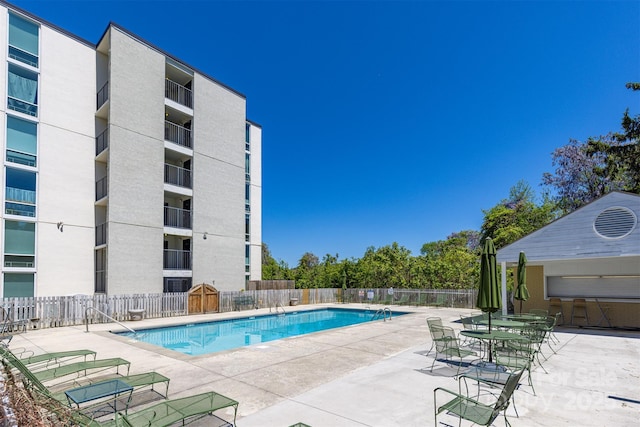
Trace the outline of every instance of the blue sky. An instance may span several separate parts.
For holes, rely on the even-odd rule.
[[[13,3],[95,44],[111,20],[247,96],[247,117],[263,126],[263,241],[268,244],[274,257],[295,266],[304,252],[360,258],[368,246],[380,247],[396,242],[417,254],[424,243],[444,239],[454,231],[480,228],[484,211],[496,205],[520,179],[528,182],[539,194],[542,172],[552,171],[551,152],[574,138],[580,140],[620,129],[620,120],[625,108],[640,114],[640,97],[623,87],[627,81],[640,81],[640,1],[468,1],[89,1],[24,0]]]

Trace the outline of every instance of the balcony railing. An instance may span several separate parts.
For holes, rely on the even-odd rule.
[[[5,213],[11,215],[17,215],[22,216],[35,217],[35,213],[36,209],[35,205],[32,205],[17,203],[6,201],[5,204]]]
[[[170,141],[177,144],[188,148],[192,148],[192,141],[191,130],[168,121],[165,121],[165,140]]]
[[[96,182],[96,201],[100,200],[108,195],[108,181],[106,176]]]
[[[22,189],[20,188],[6,187],[6,192],[5,196],[6,200],[34,204],[35,206],[36,200],[36,192],[31,190]]]
[[[29,65],[36,68],[38,67],[38,56],[34,55],[31,53],[17,47],[9,45],[9,57],[16,60],[20,61]]]
[[[106,244],[107,240],[107,225],[108,224],[104,223],[97,226],[96,226],[95,230],[96,246],[98,246]]]
[[[35,264],[35,256],[27,254],[23,255],[13,254],[5,254],[4,259],[4,266],[14,268],[33,268]]]
[[[189,210],[178,208],[165,206],[164,211],[164,225],[168,227],[180,228],[185,229],[191,229],[191,211]]]
[[[25,101],[9,96],[7,105],[9,109],[25,114],[36,117],[38,113],[38,105],[36,104]]]
[[[187,188],[192,188],[191,170],[168,164],[165,164],[165,171],[164,182],[166,183],[175,185]]]
[[[97,95],[97,109],[99,109],[109,98],[109,82],[106,82],[98,92]]]
[[[20,152],[15,150],[7,149],[6,160],[13,163],[34,167],[36,166],[36,156],[32,154]]]
[[[101,134],[96,137],[96,156],[103,152],[104,150],[108,148],[109,144],[109,130],[105,129]]]
[[[181,250],[165,249],[164,251],[163,268],[170,270],[191,270],[191,251]]]
[[[193,108],[193,96],[192,91],[188,88],[166,78],[165,83],[165,97],[189,108]]]

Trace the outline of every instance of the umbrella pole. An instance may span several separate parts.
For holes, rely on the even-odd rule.
[[[492,363],[492,341],[493,340],[489,339],[489,363]],[[491,332],[491,312],[489,312],[488,315],[489,315],[488,324],[488,330],[490,334]]]
[[[522,305],[523,301],[521,299],[520,301],[520,314],[522,314]]]

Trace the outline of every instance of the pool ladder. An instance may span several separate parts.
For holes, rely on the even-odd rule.
[[[392,317],[392,313],[390,309],[391,308],[386,307],[379,309],[378,309],[374,315],[371,320],[376,320],[380,318],[381,315],[384,321],[386,322],[387,318],[387,312],[388,314],[388,318],[391,322]]]
[[[282,314],[285,315],[286,315],[286,312],[282,305],[280,303],[276,303],[275,308],[276,315],[278,312],[278,307],[282,310]],[[270,308],[270,313],[271,311],[271,306]]]

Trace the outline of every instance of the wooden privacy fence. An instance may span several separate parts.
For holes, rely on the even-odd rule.
[[[0,303],[12,321],[28,323],[29,327],[46,328],[77,325],[83,324],[87,315],[89,323],[106,323],[111,322],[101,312],[118,321],[129,321],[129,310],[144,310],[144,318],[154,318],[184,316],[189,313],[189,293],[175,293],[116,295],[108,295],[100,294],[51,297],[13,298],[3,298]],[[394,289],[392,294],[385,288],[373,289],[355,288],[349,289],[312,288],[300,289],[225,291],[218,291],[218,312],[228,312],[241,309],[265,308],[303,304],[347,303],[380,304],[428,305],[464,308],[474,308],[476,299],[477,290],[432,290]],[[241,306],[235,304],[239,299],[250,300],[253,304]],[[86,311],[90,307],[94,309]]]

